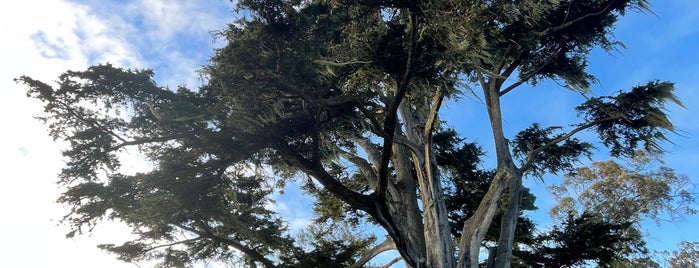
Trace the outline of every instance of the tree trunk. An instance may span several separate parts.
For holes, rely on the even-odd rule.
[[[424,125],[427,120],[427,112],[431,108],[426,100],[423,104],[413,109],[401,104],[400,111],[405,127],[406,135],[409,141],[415,144],[417,148],[422,148],[422,152],[412,151],[413,164],[417,177],[422,203],[424,227],[424,236],[426,248],[426,267],[445,268],[450,268],[455,266],[454,250],[444,195],[439,176],[439,171],[436,166],[436,156],[429,138],[424,136],[426,127],[430,132],[429,127]]]
[[[396,247],[406,247],[406,252],[410,253],[410,257],[404,256],[402,258],[411,258],[416,267],[421,267],[425,261],[426,243],[425,239],[422,235],[424,231],[424,223],[421,221],[420,212],[417,201],[417,189],[412,174],[408,157],[410,155],[404,147],[400,145],[393,145],[394,154],[393,161],[396,172],[396,177],[394,181],[390,181],[387,186],[387,203],[394,223],[398,226],[401,231],[400,235],[407,241],[407,245],[401,245],[396,242]]]
[[[522,179],[522,174],[517,174],[510,180],[509,191],[509,200],[507,208],[501,219],[501,230],[498,243],[498,250],[496,258],[495,267],[502,268],[509,268],[511,263],[511,257],[513,248],[515,231],[519,213],[519,208],[521,201]]]
[[[481,244],[492,222],[492,220],[497,210],[500,198],[507,184],[509,173],[503,169],[499,169],[492,182],[488,191],[480,203],[476,211],[465,223],[463,228],[457,265],[456,267],[463,268],[477,268],[479,263],[478,258]]]
[[[486,108],[488,113],[495,146],[497,163],[497,171],[488,191],[480,203],[475,213],[465,223],[462,236],[460,243],[460,252],[457,267],[470,267],[474,268],[478,267],[478,257],[481,244],[497,210],[500,199],[504,190],[508,188],[513,189],[510,185],[516,181],[521,181],[521,177],[510,153],[508,141],[505,137],[502,125],[502,119],[499,88],[502,82],[500,79],[490,79],[486,81],[482,74],[478,76],[484,93]],[[511,240],[498,243],[499,253],[510,247],[510,253],[512,245]],[[510,230],[504,230],[502,236],[507,237],[513,236],[514,229]],[[519,207],[512,207],[512,211],[515,215],[519,213]]]

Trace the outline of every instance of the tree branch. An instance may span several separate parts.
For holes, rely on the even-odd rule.
[[[560,52],[560,48],[557,48],[555,52],[542,64],[535,70],[526,75],[521,79],[505,88],[505,89],[499,91],[499,96],[502,96],[506,94],[522,84],[528,81],[540,71],[549,63],[550,63],[554,56]],[[513,68],[512,73],[514,70]]]
[[[402,135],[396,135],[394,138],[394,142],[397,144],[403,145],[410,149],[418,159],[420,163],[424,163],[425,160],[424,157],[423,153],[416,143],[410,140],[404,136]]]
[[[390,250],[396,249],[396,246],[394,242],[389,238],[386,239],[386,240],[374,247],[358,261],[356,263],[349,267],[350,268],[357,268],[361,267],[369,261],[381,253]]]
[[[165,247],[169,247],[180,244],[191,242],[203,239],[201,236],[195,238],[178,241],[172,243],[164,244],[152,247],[145,250],[144,252],[148,252],[153,250]]]
[[[256,251],[248,247],[237,241],[224,237],[219,236],[213,233],[213,231],[204,223],[200,221],[197,221],[198,224],[204,231],[197,230],[197,229],[177,223],[172,224],[180,228],[206,238],[225,244],[234,248],[235,249],[240,251],[248,256],[254,260],[260,262],[268,268],[276,268],[277,266],[270,260],[266,258],[262,255]]]
[[[320,65],[328,66],[333,67],[343,67],[348,65],[359,64],[366,64],[373,63],[370,61],[364,61],[356,60],[345,62],[336,62],[320,59],[316,59],[318,60],[313,60],[313,63]]]
[[[606,7],[602,8],[600,11],[586,14],[582,16],[567,22],[564,21],[561,25],[554,27],[548,28],[545,30],[541,32],[537,32],[536,34],[540,36],[544,36],[560,30],[562,30],[580,21],[588,18],[592,16],[595,16],[600,15],[608,11],[616,1],[617,0],[611,0]]]
[[[382,132],[381,124],[371,112],[361,105],[357,105],[357,107],[364,116],[369,119],[371,125],[370,126],[370,130],[374,133],[379,136],[386,136],[386,134]]]
[[[358,193],[348,188],[325,171],[323,167],[307,159],[297,152],[292,149],[285,141],[277,138],[272,138],[273,142],[270,147],[274,149],[281,154],[284,159],[307,174],[312,176],[330,192],[335,196],[347,203],[354,208],[365,211],[370,214],[375,214],[375,208],[373,204],[373,196]]]
[[[127,146],[138,145],[140,145],[148,143],[159,142],[163,142],[175,139],[182,137],[182,135],[171,135],[173,136],[168,136],[151,138],[147,138],[137,139],[129,141],[125,141],[112,147],[108,150],[112,151],[120,149]]]
[[[383,268],[388,268],[392,266],[394,264],[403,259],[400,257],[396,257],[386,264],[380,267]]]
[[[417,35],[417,20],[415,12],[410,9],[410,41],[408,44],[408,53],[404,72],[397,86],[395,96],[390,102],[387,108],[384,124],[384,129],[385,135],[382,151],[382,158],[379,167],[379,173],[377,189],[377,194],[380,199],[384,199],[388,183],[389,167],[392,151],[393,141],[398,120],[397,116],[397,112],[400,105],[407,92],[410,81],[413,74],[412,69],[412,63],[414,55],[416,51]]]
[[[347,160],[354,164],[367,179],[369,183],[375,185],[377,179],[377,175],[375,170],[367,160],[345,150],[341,148],[334,143],[330,143],[334,150],[341,154]]]
[[[127,141],[119,135],[115,133],[111,130],[101,125],[96,119],[92,118],[85,118],[70,107],[70,105],[58,100],[55,101],[62,106],[62,109],[64,109],[78,120],[91,125],[98,128],[103,131],[115,138],[123,142]],[[83,107],[79,107],[77,108],[81,108]]]
[[[539,153],[545,150],[558,143],[567,139],[580,132],[596,125],[603,122],[616,119],[621,116],[612,116],[601,119],[582,125],[559,137],[531,151],[528,155],[525,162],[519,170],[522,174],[529,169],[533,163],[535,156]]]
[[[438,112],[441,107],[442,102],[444,98],[443,89],[439,87],[435,95],[432,100],[432,107],[430,108],[430,112],[426,121],[425,124],[424,134],[423,135],[425,143],[427,144],[431,137],[435,124],[437,120]]]
[[[355,142],[364,150],[367,155],[368,161],[372,164],[377,167],[380,165],[380,158],[379,151],[369,139],[364,137],[359,137],[361,138],[355,138],[354,141]]]

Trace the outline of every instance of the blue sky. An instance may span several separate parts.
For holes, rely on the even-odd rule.
[[[44,126],[31,117],[41,114],[40,104],[24,97],[23,88],[11,81],[22,74],[48,81],[55,80],[60,73],[69,69],[83,69],[92,64],[108,62],[125,67],[155,69],[158,83],[172,87],[182,84],[195,88],[200,82],[195,71],[206,62],[214,47],[221,44],[212,40],[210,32],[224,28],[234,17],[231,3],[223,0],[196,1],[134,0],[127,1],[107,0],[33,0],[29,1],[6,1],[0,4],[0,117],[5,127],[0,138],[0,153],[3,175],[0,181],[0,230],[4,231],[0,254],[0,266],[50,267],[132,267],[95,248],[94,244],[119,241],[128,235],[128,230],[117,223],[106,223],[96,229],[94,235],[64,239],[65,227],[57,226],[57,221],[68,209],[53,202],[61,192],[54,183],[63,163],[59,152],[66,144],[50,140]],[[618,23],[615,35],[628,48],[609,54],[598,50],[591,55],[589,70],[600,79],[600,85],[593,85],[593,93],[600,95],[608,94],[656,79],[676,82],[677,94],[688,108],[668,107],[671,118],[683,135],[670,135],[674,144],[666,144],[666,164],[689,177],[695,184],[699,185],[699,97],[699,49],[699,2],[695,0],[652,1],[654,14],[630,13]],[[582,100],[580,95],[558,88],[553,83],[545,83],[535,88],[523,88],[508,94],[504,100],[505,125],[509,136],[534,121],[547,125],[564,125],[575,122],[575,113],[571,108]],[[472,97],[464,97],[458,102],[449,102],[442,116],[451,126],[463,131],[468,138],[480,141],[487,152],[491,147],[488,132],[472,130],[485,128],[485,111],[480,103]],[[651,246],[670,250],[681,240],[699,240],[699,217],[693,216],[682,222],[648,226]],[[298,212],[293,209],[306,204],[288,194],[278,205],[281,212],[290,217],[291,226],[303,226],[310,216],[307,212]],[[552,201],[540,181],[531,179],[525,182],[537,192],[540,212],[531,216],[546,223],[546,213]],[[126,155],[125,169],[133,171],[148,168],[133,155]],[[552,175],[545,183],[556,181]],[[598,158],[604,158],[603,150]]]

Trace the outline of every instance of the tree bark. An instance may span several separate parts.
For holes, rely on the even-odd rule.
[[[404,259],[410,258],[412,261],[406,261],[415,267],[424,267],[426,258],[425,254],[427,245],[423,234],[425,226],[420,215],[420,211],[417,201],[417,190],[410,167],[409,154],[403,146],[394,144],[393,146],[394,152],[393,162],[396,174],[396,177],[387,186],[386,202],[395,223],[401,230],[399,234],[403,240],[407,241],[407,245],[396,244],[397,247],[404,247],[406,251],[410,253],[410,256],[403,256]]]
[[[430,103],[425,99],[415,110],[401,104],[400,113],[405,124],[405,130],[408,140],[423,148],[422,152],[412,151],[413,163],[417,177],[422,203],[424,226],[424,237],[426,245],[426,263],[428,267],[443,268],[450,268],[455,266],[455,261],[453,244],[443,190],[441,184],[439,171],[436,166],[436,158],[431,141],[431,126],[426,124],[430,116],[435,116],[441,102]],[[423,111],[432,111],[428,115]]]
[[[516,229],[516,225],[519,214],[519,208],[521,201],[522,179],[522,174],[516,174],[511,180],[509,186],[509,200],[508,205],[501,219],[501,229],[497,248],[498,248],[497,254],[495,258],[495,267],[502,268],[509,268],[511,263],[511,258],[514,241],[514,236]]]
[[[484,94],[486,107],[491,125],[491,129],[495,146],[497,163],[497,171],[488,191],[480,203],[476,211],[465,223],[460,244],[460,250],[457,267],[470,267],[475,268],[479,266],[478,258],[480,246],[497,211],[498,205],[504,191],[514,181],[521,180],[521,176],[513,161],[509,148],[508,141],[505,137],[502,125],[502,118],[500,102],[500,94],[499,89],[502,84],[502,79],[494,78],[485,80],[480,73],[478,76]],[[505,238],[513,235],[514,231],[505,230]],[[499,242],[499,252],[506,248],[512,248],[512,243],[501,248]],[[514,210],[515,215],[519,213],[518,206]],[[503,241],[503,246],[508,241]]]
[[[457,265],[456,267],[463,268],[477,268],[479,263],[478,259],[481,243],[484,239],[490,225],[497,210],[500,198],[507,184],[509,173],[503,169],[499,169],[492,182],[488,191],[480,203],[476,211],[465,223],[462,232],[461,240],[459,244],[460,248]]]

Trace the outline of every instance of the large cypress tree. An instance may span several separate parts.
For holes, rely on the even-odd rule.
[[[92,226],[105,217],[127,223],[139,237],[124,244],[102,246],[128,261],[157,257],[170,267],[207,259],[229,261],[242,255],[244,263],[269,267],[298,265],[312,256],[286,233],[283,221],[266,205],[274,189],[287,181],[308,175],[307,188],[322,195],[346,214],[383,228],[406,264],[412,267],[477,267],[478,254],[494,220],[499,215],[496,267],[509,267],[523,196],[522,177],[572,169],[577,158],[590,155],[591,143],[573,137],[583,130],[594,130],[613,156],[628,156],[640,147],[656,152],[665,132],[675,130],[662,109],[667,102],[680,103],[673,95],[673,83],[653,81],[612,96],[592,97],[576,108],[582,118],[566,127],[532,125],[511,138],[504,135],[501,98],[523,85],[550,79],[561,82],[564,88],[587,94],[594,77],[586,72],[587,56],[593,47],[614,48],[617,42],[611,38],[611,29],[619,17],[629,10],[648,8],[644,0],[526,1],[383,0],[293,1],[244,0],[237,3],[244,17],[223,32],[228,44],[215,52],[210,65],[202,70],[208,81],[202,88],[172,90],[154,84],[150,70],[127,70],[107,65],[94,66],[84,71],[67,71],[54,86],[26,77],[17,79],[29,86],[29,96],[45,102],[45,118],[54,138],[68,140],[71,147],[63,152],[68,161],[60,176],[60,183],[68,188],[59,200],[73,208],[65,219],[73,228],[72,235]],[[496,165],[491,171],[465,172],[459,164],[440,159],[440,154],[456,148],[438,148],[436,132],[444,128],[438,114],[444,100],[458,97],[468,91],[479,96],[488,113],[490,125],[472,127],[491,129]],[[154,166],[152,171],[130,175],[119,173],[119,153],[129,147],[138,148]],[[466,202],[473,204],[471,211],[454,214]],[[359,251],[360,240],[344,248]],[[335,255],[332,259],[345,264],[346,258]],[[336,252],[332,249],[319,244],[322,252]]]

